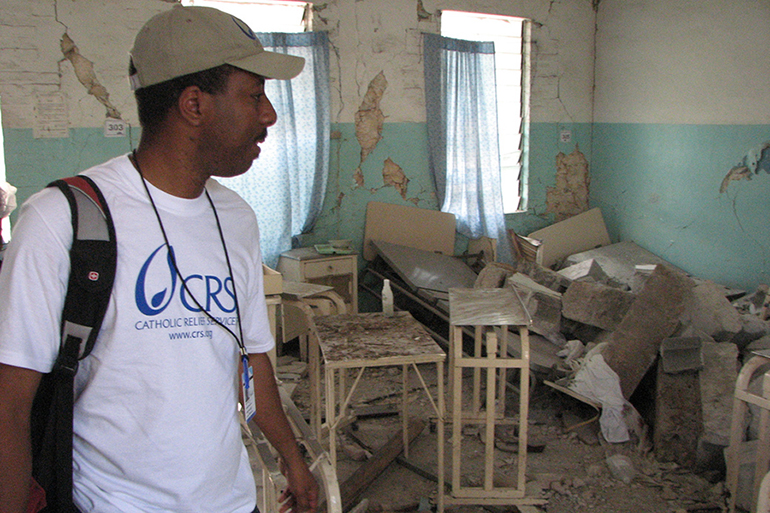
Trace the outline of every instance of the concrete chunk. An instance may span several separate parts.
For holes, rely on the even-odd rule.
[[[665,373],[674,374],[683,372],[700,370],[704,366],[702,351],[702,343],[700,339],[696,337],[673,337],[662,340],[660,351],[660,360],[659,364]]]
[[[584,281],[574,281],[562,296],[562,315],[566,318],[607,330],[613,330],[617,328],[636,298],[634,294],[619,289],[596,283]]]
[[[663,265],[658,265],[650,276],[644,287],[616,330],[610,336],[606,346],[602,352],[607,363],[619,376],[624,397],[629,398],[657,356],[662,340],[672,335],[678,326],[680,317],[684,310],[684,299],[693,287],[693,281],[682,273]]]
[[[558,271],[559,274],[572,281],[582,280],[586,279],[601,283],[606,283],[608,276],[601,267],[601,266],[595,259],[591,258],[582,262],[580,262],[565,268]]]
[[[591,259],[595,259],[609,277],[633,290],[634,280],[634,274],[638,265],[666,265],[672,269],[677,269],[665,260],[631,242],[621,242],[579,253],[573,254],[566,258],[565,265],[573,265]]]
[[[514,288],[525,305],[532,320],[531,330],[543,336],[553,343],[562,346],[567,340],[561,332],[561,294],[539,284],[527,276],[520,273],[507,277],[506,286]]]
[[[704,360],[704,367],[700,374],[701,403],[703,411],[704,433],[704,438],[712,444],[728,446],[730,434],[734,393],[739,367],[738,352],[737,345],[730,343],[717,343],[706,339],[701,347]]]
[[[690,322],[694,328],[710,336],[716,341],[729,341],[742,330],[740,315],[723,294],[722,288],[712,282],[705,281],[695,285],[683,319]]]
[[[685,467],[692,467],[696,464],[699,440],[703,431],[703,424],[699,378],[699,372],[695,371],[673,374],[666,373],[659,363],[657,370],[655,402],[655,423],[653,431],[653,445],[656,458],[663,462],[674,462]]]
[[[528,276],[536,282],[552,290],[562,293],[569,287],[571,280],[557,272],[534,262],[523,260],[516,263],[516,270]]]

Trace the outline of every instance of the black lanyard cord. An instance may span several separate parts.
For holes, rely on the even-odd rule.
[[[243,342],[243,333],[236,285],[228,252],[223,232],[218,213],[212,199],[209,194],[208,190],[204,189],[207,198],[212,208],[225,257],[233,289],[233,294],[240,337],[239,337],[230,329],[204,309],[200,303],[190,290],[178,267],[175,256],[166,233],[161,217],[140,167],[135,150],[132,154],[132,160],[142,180],[143,185],[149,199],[159,225],[166,246],[168,251],[170,260],[177,276],[180,280],[185,291],[195,304],[208,318],[228,332],[235,340],[239,348],[242,358],[248,357],[248,353]]]

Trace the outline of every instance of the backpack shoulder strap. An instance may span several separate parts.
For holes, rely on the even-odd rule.
[[[78,361],[88,355],[92,349],[106,312],[115,276],[117,249],[114,226],[106,201],[94,182],[83,175],[56,181],[50,184],[63,192],[70,206],[73,229],[73,240],[70,252],[71,268],[62,316],[60,351],[52,371],[42,377],[32,408],[31,419],[31,436],[33,460],[32,476],[45,491],[46,512],[77,513],[72,497],[72,481],[73,467],[72,458],[74,379],[78,366]]]
[[[67,199],[72,213],[73,241],[70,253],[71,269],[62,317],[62,347],[58,364],[76,373],[77,360],[84,358],[91,352],[107,308],[115,276],[117,253],[117,246],[112,218],[106,201],[94,181],[83,175],[57,180],[48,185],[61,189]],[[77,339],[77,347],[67,345],[71,339]]]

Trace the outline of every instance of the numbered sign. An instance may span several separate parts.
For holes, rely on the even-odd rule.
[[[127,134],[129,125],[125,121],[117,119],[109,118],[105,120],[104,129],[104,137],[125,137]]]

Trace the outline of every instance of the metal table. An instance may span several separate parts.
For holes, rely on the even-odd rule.
[[[315,318],[315,334],[311,351],[311,395],[319,395],[320,379],[320,360],[323,359],[326,408],[326,425],[329,435],[329,451],[332,464],[336,469],[336,432],[341,420],[345,418],[347,408],[365,369],[371,367],[402,366],[402,403],[401,416],[404,438],[404,454],[408,458],[407,412],[408,370],[410,366],[415,370],[423,388],[437,416],[439,441],[444,439],[444,396],[443,379],[445,354],[423,326],[407,312],[397,312],[390,318],[380,313],[366,313],[324,316]],[[437,391],[435,400],[418,367],[419,364],[436,364]],[[443,445],[438,443],[438,469],[443,480]],[[347,388],[345,374],[348,369],[358,369],[354,381]],[[319,439],[321,422],[320,409],[315,406],[313,424],[319,427]],[[339,399],[335,390],[335,383],[340,380]],[[320,397],[311,400],[314,405],[320,404]]]

